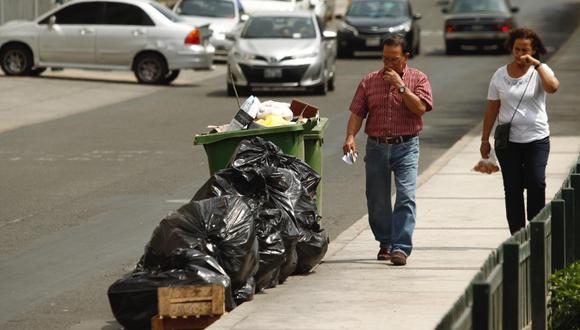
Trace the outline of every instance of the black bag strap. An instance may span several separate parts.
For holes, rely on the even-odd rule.
[[[528,81],[520,99],[518,103],[515,108],[514,112],[511,118],[509,123],[511,124],[520,105],[524,97],[531,80],[532,80],[533,76],[534,76],[535,70],[533,70],[531,75]],[[497,121],[499,125],[499,116],[498,114]]]

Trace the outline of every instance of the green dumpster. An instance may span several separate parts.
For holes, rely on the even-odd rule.
[[[310,130],[304,132],[304,161],[318,173],[323,177],[322,168],[322,147],[324,134],[328,123],[328,118],[320,118],[319,123]],[[320,214],[322,213],[322,180],[317,189],[317,207]]]
[[[304,126],[299,124],[289,125],[255,129],[242,130],[196,135],[194,139],[194,145],[204,145],[208,160],[210,175],[213,175],[217,171],[226,167],[229,162],[231,157],[241,141],[247,139],[258,136],[277,145],[285,153],[296,157],[305,161],[304,146]]]

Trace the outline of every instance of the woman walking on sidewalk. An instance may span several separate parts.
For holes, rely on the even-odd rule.
[[[533,219],[545,205],[545,175],[550,146],[548,119],[546,109],[546,93],[556,93],[560,83],[548,65],[540,61],[540,57],[546,54],[546,48],[537,33],[528,28],[519,28],[511,32],[506,44],[513,54],[513,59],[510,63],[499,68],[493,75],[489,86],[487,107],[484,119],[480,153],[483,158],[488,158],[491,150],[489,136],[496,120],[498,125],[495,135],[495,151],[501,167],[505,196],[506,214],[511,234],[525,227],[524,187],[527,189],[527,220]]]

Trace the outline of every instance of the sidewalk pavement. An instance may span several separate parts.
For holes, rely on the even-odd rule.
[[[480,158],[479,151],[481,127],[476,127],[459,141],[442,157],[419,177],[417,196],[418,213],[413,252],[405,267],[392,266],[389,262],[375,260],[378,247],[369,228],[366,216],[358,221],[331,243],[323,263],[310,275],[290,277],[286,283],[256,296],[253,301],[241,305],[208,328],[214,330],[329,329],[433,329],[465,289],[489,254],[510,236],[505,216],[501,174],[485,175],[470,170]],[[562,83],[557,94],[548,96],[548,109],[551,127],[551,151],[547,171],[547,200],[551,199],[560,187],[580,151],[579,81],[580,61],[577,56],[580,52],[580,30],[577,30],[549,63]]]

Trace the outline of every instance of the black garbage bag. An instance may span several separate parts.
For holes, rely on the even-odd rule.
[[[170,264],[171,258],[174,252],[179,249],[196,249],[208,254],[204,237],[203,233],[205,229],[200,221],[193,221],[191,217],[179,210],[165,217],[158,225],[155,229],[150,240],[145,248],[145,253],[138,265],[138,270],[151,271],[162,271],[171,269]]]
[[[303,194],[296,204],[295,209],[298,230],[300,234],[296,247],[297,257],[298,257],[297,264],[294,274],[302,274],[307,273],[319,263],[323,258],[327,251],[329,242],[329,238],[326,232],[320,226],[320,218],[314,201],[307,194]]]
[[[197,191],[192,200],[195,201],[215,197],[230,195],[246,196],[258,199],[264,199],[266,194],[265,181],[263,175],[253,168],[248,168],[242,171],[234,168],[227,168],[218,171]]]
[[[253,137],[253,138],[242,140],[233,154],[228,164],[228,167],[244,170],[248,169],[257,168],[264,166],[271,166],[278,167],[280,160],[280,156],[283,154],[278,146],[271,142],[267,141],[260,137]]]
[[[282,285],[290,275],[294,274],[297,266],[298,261],[298,257],[296,249],[297,244],[297,240],[289,240],[284,242],[286,251],[284,264],[283,263],[278,274],[277,283]]]
[[[250,277],[245,284],[234,292],[234,297],[235,301],[238,305],[248,301],[250,301],[253,299],[255,292],[255,282],[253,277]]]
[[[159,273],[155,272],[137,272],[131,273],[111,285],[108,290],[108,296],[112,312],[118,322],[127,329],[131,330],[135,330],[151,329],[151,318],[158,313],[157,288],[161,287],[194,285],[203,284],[222,284],[229,281],[224,275],[215,273],[214,271],[200,266],[195,265],[186,269],[177,269]],[[233,302],[230,300],[229,306],[225,306],[229,310],[234,308]]]
[[[274,273],[279,270],[285,259],[285,249],[282,234],[283,226],[285,225],[281,210],[277,209],[266,209],[260,211],[256,225],[256,231],[259,247],[259,267],[258,271],[254,277],[256,284],[256,292],[260,292],[270,287]]]
[[[317,190],[319,183],[320,185],[321,178],[320,174],[313,169],[308,164],[301,160],[292,156],[286,155],[281,155],[281,167],[291,170],[295,173],[310,197],[314,199],[317,197]]]
[[[268,166],[288,169],[294,172],[299,180],[307,191],[310,196],[314,197],[319,183],[321,179],[320,175],[307,164],[303,161],[292,156],[284,154],[274,143],[267,141],[259,137],[253,137],[253,138],[241,141],[229,162],[228,167],[244,170],[263,168]]]
[[[283,211],[295,222],[295,215],[294,208],[303,192],[302,186],[296,175],[291,170],[273,167],[265,167],[260,170],[260,172],[265,178],[268,200],[264,206],[279,209]]]
[[[230,277],[232,290],[236,290],[245,284],[248,278],[253,276],[258,269],[258,245],[255,233],[255,225],[256,209],[252,200],[244,197],[228,195],[197,201],[193,201],[184,205],[175,212],[163,220],[154,231],[151,239],[146,248],[143,263],[145,269],[152,270],[167,268],[169,259],[175,250],[179,248],[189,249],[194,248],[204,253],[214,257]]]

